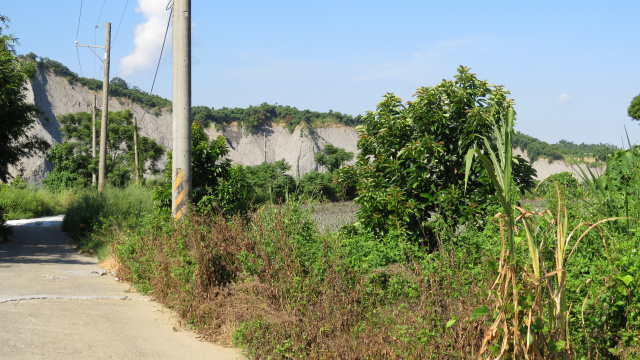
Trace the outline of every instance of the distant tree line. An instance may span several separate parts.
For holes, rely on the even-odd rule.
[[[598,161],[606,161],[607,155],[614,153],[619,148],[613,145],[601,143],[599,144],[586,144],[582,143],[578,145],[570,141],[565,140],[561,140],[556,144],[551,144],[521,133],[517,131],[512,141],[514,146],[526,151],[529,158],[532,163],[541,158],[544,158],[550,161],[557,160],[564,160],[568,158],[576,158],[593,157]]]
[[[225,107],[218,109],[210,108],[206,106],[198,106],[192,107],[192,116],[193,120],[206,128],[213,124],[218,130],[233,123],[237,124],[241,127],[248,133],[254,134],[262,127],[272,124],[282,124],[293,132],[298,125],[312,125],[341,124],[353,127],[360,124],[361,115],[353,116],[344,114],[330,110],[327,112],[319,112],[308,110],[300,110],[294,107],[278,105],[272,105],[265,102],[257,106],[250,106],[247,108],[229,108]]]

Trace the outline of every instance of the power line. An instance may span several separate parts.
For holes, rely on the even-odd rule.
[[[82,10],[83,4],[83,0],[81,0],[80,9],[78,20],[77,31],[76,36],[76,40],[78,39],[80,23],[81,19]]]
[[[166,42],[167,37],[171,21],[172,14],[173,8],[171,5],[170,9],[168,5],[167,10],[170,10],[169,18],[168,21],[162,46],[154,78],[151,89],[150,94],[153,92],[153,88],[154,88],[159,69],[164,49]]]
[[[77,30],[76,37],[76,41],[77,43],[79,33],[79,29],[81,21],[82,10],[83,6],[83,0],[81,0],[80,9],[78,20]],[[82,68],[81,64],[79,52],[79,50],[76,46],[78,61],[80,70],[80,74],[82,78],[83,76]]]
[[[129,0],[127,0],[126,4],[121,17],[120,22],[118,26],[114,40],[113,42],[112,40],[112,47],[114,42],[115,44],[115,40],[117,40],[118,35],[122,22],[128,6]]]
[[[96,20],[96,25],[98,25],[100,23],[101,17],[104,7],[106,0],[103,0],[103,2],[99,15],[97,22]]]
[[[173,0],[170,0],[165,10],[169,10],[170,12],[164,37],[163,43],[159,57],[158,63],[156,69],[153,82],[149,94],[150,96],[153,92],[153,91],[159,70],[164,49],[172,17],[173,6],[172,4]],[[146,108],[141,119],[142,122],[142,120],[146,114],[147,113]]]
[[[83,77],[84,77],[83,74],[80,58],[79,51],[80,50],[76,47],[77,52],[78,64],[79,62],[80,76]]]

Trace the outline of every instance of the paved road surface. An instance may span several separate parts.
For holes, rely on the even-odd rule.
[[[95,258],[76,253],[69,238],[60,229],[62,216],[10,222],[15,233],[9,243],[0,244],[0,359],[242,359],[238,351],[199,341],[192,332],[180,329],[174,316],[160,305],[137,293],[131,292],[128,284],[117,282],[112,275],[99,267]]]

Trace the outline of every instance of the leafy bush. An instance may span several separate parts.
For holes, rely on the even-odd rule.
[[[465,157],[469,149],[477,147],[479,151],[486,152],[487,148],[479,139],[492,137],[495,125],[491,113],[503,110],[509,103],[507,96],[508,92],[478,79],[466,67],[460,67],[454,80],[442,82],[434,87],[417,88],[415,100],[404,105],[399,97],[388,93],[377,106],[376,111],[367,113],[362,119],[363,124],[356,129],[362,134],[358,143],[359,152],[356,164],[358,196],[355,201],[360,204],[359,219],[364,226],[380,234],[386,234],[392,231],[402,231],[417,239],[421,238],[425,230],[430,238],[429,219],[433,214],[448,214],[447,224],[459,224],[475,220],[484,210],[486,206],[495,204],[496,199],[485,169],[478,164],[465,170]],[[530,169],[513,173],[523,175],[523,179],[513,178],[519,184],[533,184],[532,176],[535,172]],[[519,166],[530,167],[524,160],[519,160]],[[465,186],[465,176],[469,180],[465,191],[461,191]],[[433,245],[435,239],[429,239]]]
[[[262,162],[262,164],[254,166],[246,166],[245,169],[250,186],[255,190],[256,196],[253,201],[256,204],[267,202],[274,203],[280,203],[286,201],[296,190],[296,183],[292,176],[284,174],[292,168],[283,158],[273,163]]]
[[[193,123],[191,129],[191,203],[195,205],[196,209],[202,212],[221,211],[228,216],[238,213],[246,213],[249,208],[254,195],[253,188],[249,186],[249,180],[245,171],[241,166],[232,167],[230,160],[224,157],[229,151],[226,144],[226,140],[222,135],[210,141],[201,125]],[[166,168],[164,174],[164,182],[156,188],[154,196],[157,210],[164,214],[169,214],[171,208],[172,194],[172,153],[168,151]]]
[[[331,173],[322,173],[315,171],[310,171],[301,178],[297,185],[297,195],[302,199],[322,201],[328,200],[329,201],[339,201],[339,193],[336,187],[337,181],[337,177]]]

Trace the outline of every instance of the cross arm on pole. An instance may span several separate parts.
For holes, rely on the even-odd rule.
[[[90,49],[99,59],[101,61],[104,63],[104,59],[102,59],[100,55],[98,55],[94,49],[95,48],[105,49],[105,47],[104,46],[86,45],[79,44],[77,40],[75,42],[75,46],[78,47],[86,47]]]

